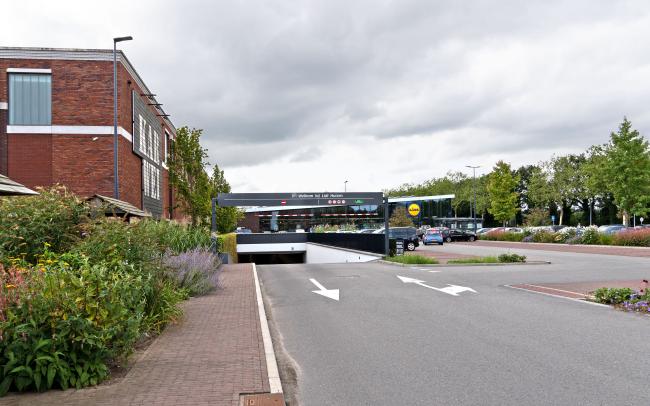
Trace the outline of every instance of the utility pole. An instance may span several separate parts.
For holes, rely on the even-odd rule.
[[[118,147],[118,118],[117,83],[117,72],[116,49],[116,44],[119,42],[128,41],[134,39],[130,36],[121,37],[113,38],[113,93],[114,115],[114,126],[113,136],[114,146],[113,150],[114,166],[114,198],[119,200],[120,198],[119,190]]]
[[[481,167],[479,166],[474,166],[466,165],[467,168],[469,168],[473,169],[473,180],[472,184],[473,194],[473,207],[472,211],[473,223],[474,233],[478,232],[477,231],[476,212],[476,184],[475,186],[476,180],[476,169]]]

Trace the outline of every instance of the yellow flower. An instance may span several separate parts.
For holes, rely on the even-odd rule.
[[[16,288],[16,285],[11,284],[7,284],[6,283],[5,288],[10,289]]]

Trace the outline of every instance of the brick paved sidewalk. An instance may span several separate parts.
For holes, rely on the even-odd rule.
[[[269,392],[266,364],[251,264],[225,266],[222,281],[223,288],[212,294],[187,301],[183,306],[185,314],[183,321],[169,327],[149,347],[124,378],[114,384],[79,390],[60,391],[56,390],[40,394],[29,394],[11,395],[0,399],[0,405],[219,405],[239,406],[239,393]]]
[[[527,243],[513,242],[491,241],[477,241],[469,243],[459,242],[453,244],[474,245],[491,247],[512,248],[564,252],[595,254],[624,256],[637,257],[650,257],[650,248],[644,247],[601,246],[579,245],[558,244],[548,243]]]

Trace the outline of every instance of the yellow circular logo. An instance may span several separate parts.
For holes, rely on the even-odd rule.
[[[408,210],[409,214],[414,217],[420,214],[420,208],[418,204],[417,204],[414,203],[409,205]]]

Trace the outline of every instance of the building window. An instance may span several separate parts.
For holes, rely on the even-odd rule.
[[[164,140],[163,138],[164,146],[164,152],[163,159],[166,164],[168,160],[168,152],[169,134],[166,129],[164,132]]]
[[[38,73],[9,73],[9,125],[51,125],[51,75]]]

